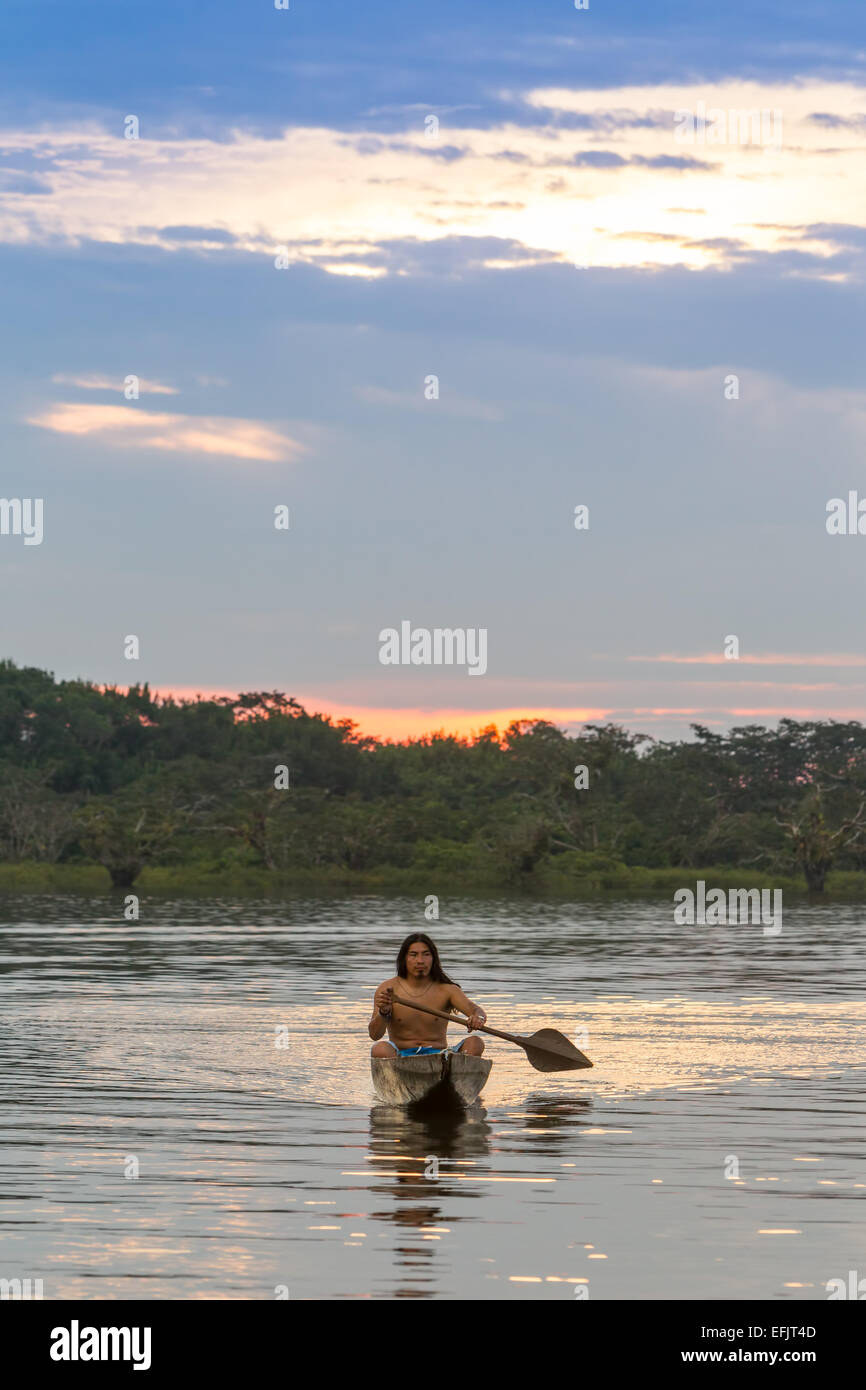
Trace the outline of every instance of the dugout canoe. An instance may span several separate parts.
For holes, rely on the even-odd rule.
[[[371,1057],[372,1082],[378,1098],[386,1104],[398,1106],[417,1104],[447,1107],[469,1106],[477,1099],[486,1082],[493,1062],[482,1057],[449,1052],[405,1057]]]

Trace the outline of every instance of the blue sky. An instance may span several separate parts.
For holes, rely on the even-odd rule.
[[[863,311],[866,27],[856,5],[737,4],[688,12],[671,4],[373,5],[115,5],[6,2],[0,28],[9,77],[0,105],[0,256],[7,324],[2,350],[3,497],[45,499],[42,545],[0,534],[3,655],[67,675],[181,691],[280,688],[387,737],[540,713],[574,729],[585,718],[612,718],[661,737],[681,736],[692,719],[718,726],[795,717],[861,717],[866,659],[858,620],[866,537],[827,535],[826,502],[866,485]],[[407,618],[416,626],[487,627],[488,672],[478,680],[455,668],[382,667],[377,634]],[[680,142],[674,113],[738,108],[773,112],[776,149],[723,121],[720,140]],[[291,507],[291,530],[273,530],[273,506]],[[141,660],[124,660],[123,637],[140,636]],[[589,531],[573,529],[574,505],[590,506]],[[127,375],[140,378],[139,400],[123,398]],[[739,637],[740,660],[723,658],[728,635]],[[439,399],[424,399],[428,375],[439,376]],[[123,139],[128,115],[139,119],[139,139]],[[726,400],[724,380],[734,374],[740,398]]]

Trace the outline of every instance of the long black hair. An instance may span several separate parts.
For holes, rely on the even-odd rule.
[[[425,932],[414,932],[405,938],[400,947],[397,955],[396,970],[397,975],[403,979],[407,978],[406,960],[410,946],[418,942],[423,943],[431,952],[433,960],[429,978],[436,983],[457,984],[449,978],[442,968],[437,947],[433,941]]]

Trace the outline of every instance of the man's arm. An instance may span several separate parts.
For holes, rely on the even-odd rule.
[[[377,988],[374,997],[373,1012],[368,1025],[368,1032],[371,1039],[377,1041],[385,1035],[392,1010],[392,987],[390,981],[386,981]]]
[[[450,1006],[469,1016],[470,1029],[476,1029],[486,1024],[486,1014],[480,1006],[469,999],[456,985],[451,991],[450,998]]]

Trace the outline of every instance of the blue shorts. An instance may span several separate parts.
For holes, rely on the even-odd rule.
[[[444,1048],[419,1046],[414,1048],[404,1049],[397,1049],[396,1045],[389,1039],[382,1039],[394,1048],[395,1052],[401,1057],[419,1056],[428,1055],[440,1055],[445,1052],[450,1051],[455,1052],[459,1051],[466,1039],[465,1037],[460,1039],[457,1043]]]

